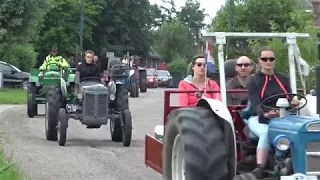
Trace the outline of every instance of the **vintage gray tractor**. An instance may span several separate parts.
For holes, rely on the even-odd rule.
[[[67,134],[68,122],[70,118],[81,121],[81,123],[87,126],[87,128],[99,128],[103,125],[106,125],[110,119],[110,128],[112,140],[116,142],[121,142],[122,140],[124,146],[130,146],[132,134],[132,122],[131,113],[129,109],[128,96],[128,91],[122,81],[129,78],[129,69],[127,65],[116,64],[109,68],[109,79],[106,83],[101,83],[101,79],[96,77],[87,77],[80,80],[80,76],[79,72],[76,72],[75,85],[76,83],[75,92],[76,96],[75,101],[59,109],[57,126],[56,130],[58,133],[58,143],[60,146],[64,146],[66,142]]]

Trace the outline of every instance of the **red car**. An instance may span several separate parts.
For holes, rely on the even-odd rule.
[[[152,88],[156,88],[158,87],[157,76],[157,71],[154,69],[147,69],[147,87]]]

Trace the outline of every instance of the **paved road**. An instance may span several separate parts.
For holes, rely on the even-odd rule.
[[[70,121],[66,146],[62,147],[58,146],[57,142],[50,142],[45,140],[44,117],[29,119],[26,114],[26,106],[18,106],[5,111],[0,117],[0,132],[5,132],[5,150],[7,155],[13,152],[13,160],[18,162],[22,171],[26,173],[26,176],[33,180],[129,180],[160,180],[161,176],[151,169],[144,166],[144,137],[145,133],[153,133],[155,125],[162,124],[163,100],[163,89],[151,90],[137,99],[130,99],[130,106],[133,118],[133,139],[131,147],[123,147],[121,143],[112,142],[110,137],[109,126],[104,126],[99,129],[87,129],[80,123],[76,121]],[[40,107],[42,113],[44,108]]]

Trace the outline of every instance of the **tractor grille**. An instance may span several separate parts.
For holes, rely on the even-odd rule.
[[[108,115],[108,96],[106,95],[101,95],[85,94],[84,101],[84,107],[83,105],[84,111],[84,115],[90,117],[104,117]]]
[[[90,94],[86,94],[85,97],[84,111],[86,116],[94,117],[95,115],[95,95]]]
[[[106,95],[99,95],[98,98],[98,117],[102,117],[106,116],[108,112],[107,113],[108,109],[107,109],[108,107],[108,103],[107,105],[108,100],[108,96]]]
[[[308,142],[306,145],[306,160],[305,164],[306,168],[306,173],[309,175],[314,175],[318,176],[318,180],[320,177],[320,165],[319,167],[320,161],[320,141],[318,142]]]

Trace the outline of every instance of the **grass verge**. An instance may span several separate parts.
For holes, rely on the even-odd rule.
[[[23,89],[6,88],[1,88],[0,91],[0,104],[26,104],[27,100],[27,95],[26,91],[22,90]]]
[[[22,180],[21,176],[20,175],[17,170],[16,170],[14,165],[10,162],[6,161],[5,157],[4,157],[2,152],[0,152],[0,180]]]

